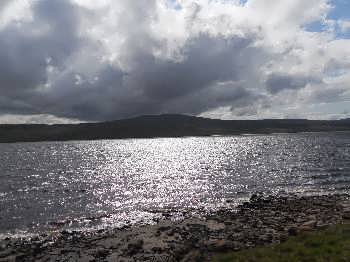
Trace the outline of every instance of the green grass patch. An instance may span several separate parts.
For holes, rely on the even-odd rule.
[[[323,230],[306,233],[302,233],[297,236],[289,238],[286,242],[279,244],[243,250],[242,251],[220,254],[213,258],[213,261],[218,262],[289,262],[338,262],[350,261],[350,225],[346,224],[347,225],[336,225]]]

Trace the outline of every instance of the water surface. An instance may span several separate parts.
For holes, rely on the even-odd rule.
[[[0,144],[0,233],[30,232],[59,230],[63,228],[80,229],[92,229],[119,226],[125,223],[151,222],[160,209],[199,209],[212,210],[225,206],[227,199],[232,199],[238,203],[257,191],[273,194],[283,191],[304,194],[318,194],[342,192],[350,192],[350,133],[320,133],[318,134],[295,134],[219,137],[200,137],[114,140],[26,143]]]

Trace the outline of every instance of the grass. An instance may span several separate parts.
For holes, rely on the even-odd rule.
[[[340,262],[350,261],[350,224],[344,225],[336,225],[323,230],[312,232],[299,234],[298,236],[292,237],[287,241],[283,243],[264,247],[260,247],[222,254],[218,255],[212,260],[216,262],[299,262]]]

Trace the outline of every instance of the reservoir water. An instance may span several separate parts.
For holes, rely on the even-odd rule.
[[[308,194],[346,193],[350,191],[350,133],[321,133],[212,137],[167,138],[111,140],[26,143],[0,144],[0,236],[67,229],[82,230],[93,230],[137,223],[151,223],[165,210],[213,210],[224,207],[229,200],[237,204],[246,199],[254,192],[261,192],[269,194],[287,193]]]

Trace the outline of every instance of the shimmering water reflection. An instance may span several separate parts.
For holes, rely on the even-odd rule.
[[[211,210],[226,205],[226,199],[234,199],[237,203],[257,191],[273,194],[283,191],[305,194],[336,192],[348,192],[350,185],[350,133],[325,133],[323,134],[309,134],[258,136],[169,138],[65,142],[0,144],[0,232],[51,230],[64,228],[95,228],[120,225],[128,221],[149,223],[157,214],[158,209],[204,209]]]

